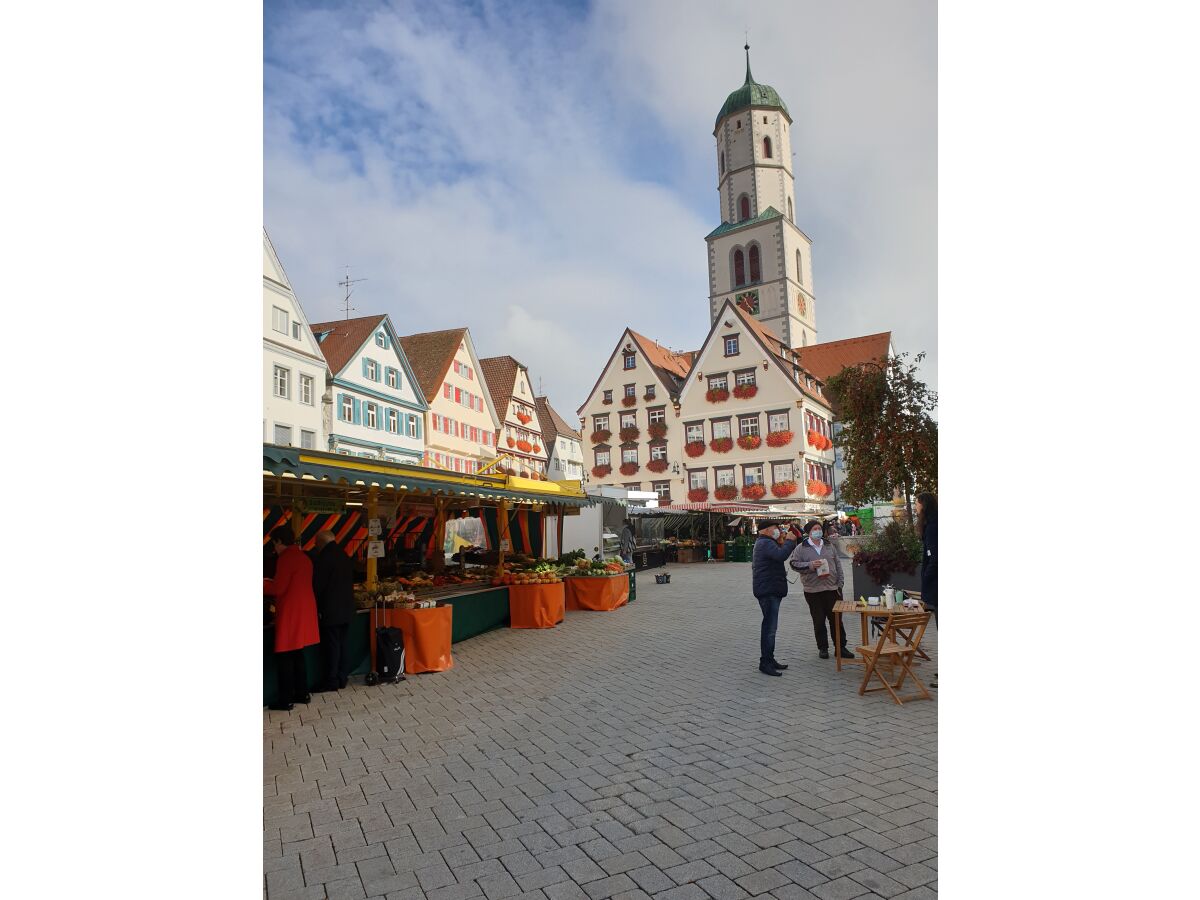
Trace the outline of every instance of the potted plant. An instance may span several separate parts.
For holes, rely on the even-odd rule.
[[[766,495],[766,489],[764,485],[756,483],[745,485],[742,490],[742,496],[748,500],[760,500]]]
[[[772,485],[771,490],[772,494],[778,498],[784,498],[792,495],[797,492],[798,486],[794,480],[778,481]]]
[[[607,429],[599,429],[590,434],[590,439],[593,444],[605,443],[611,436],[611,431]],[[512,442],[510,438],[509,446],[512,447]]]
[[[740,399],[749,399],[754,397],[757,393],[757,384],[742,384],[734,386],[733,393],[734,397]]]
[[[656,422],[648,425],[648,433],[652,439],[661,439],[665,437],[667,433],[667,426],[665,422]]]
[[[611,405],[612,403],[612,399],[610,398],[605,398],[601,401],[603,405]]]
[[[715,499],[723,501],[729,501],[735,499],[738,493],[736,486],[729,485],[715,487],[714,494]]]
[[[508,448],[511,448],[515,446],[515,441],[512,437],[508,437],[506,440]]]
[[[881,596],[883,586],[888,584],[905,591],[920,590],[919,566],[921,561],[922,542],[914,527],[906,522],[893,520],[884,527],[863,537],[853,557],[854,596]]]
[[[706,501],[709,493],[706,488],[693,488],[688,491],[688,498],[689,502],[698,503]]]
[[[519,421],[523,424],[528,424],[532,418],[529,414],[522,411],[518,411],[516,415]]]
[[[706,446],[703,441],[692,441],[684,444],[684,451],[688,456],[693,458],[698,457],[704,453]]]
[[[631,426],[620,429],[619,436],[622,442],[627,442],[636,441],[640,435],[640,430],[634,426]]]
[[[532,444],[525,440],[519,438],[516,442],[516,449],[524,453],[532,453]]]
[[[535,455],[541,453],[541,446],[536,442],[533,443],[532,451]]]
[[[785,446],[793,440],[794,436],[793,432],[789,430],[769,432],[766,437],[766,442],[768,446],[775,448]]]
[[[636,473],[640,470],[640,466],[636,463],[632,462],[626,462],[621,465],[619,470],[622,475],[626,476],[630,476]]]
[[[723,402],[729,399],[729,390],[722,388],[717,389],[711,389],[706,392],[706,398],[708,402],[713,403]]]
[[[741,435],[737,440],[738,445],[743,449],[748,450],[758,449],[762,443],[762,438],[758,435],[749,434],[745,435]]]
[[[659,473],[667,471],[668,465],[668,461],[665,459],[652,459],[647,464],[647,469],[652,472]]]
[[[733,438],[725,437],[723,438],[714,438],[709,445],[714,452],[721,453],[725,453],[731,451],[733,444]]]
[[[606,478],[612,471],[611,466],[606,464],[607,465],[600,465],[594,466],[591,470],[592,475],[597,478]]]

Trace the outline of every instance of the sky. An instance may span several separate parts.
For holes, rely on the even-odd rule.
[[[356,277],[351,316],[388,313],[401,333],[469,326],[480,356],[510,354],[526,365],[556,408],[571,421],[627,325],[675,350],[697,350],[709,328],[705,235],[719,224],[714,124],[723,101],[744,80],[747,31],[755,81],[776,87],[791,113],[797,225],[812,239],[818,340],[825,341],[890,330],[899,352],[926,352],[921,374],[937,387],[936,166],[936,4],[927,0],[740,2],[609,0],[602,2],[418,2],[313,4],[267,1],[264,5],[264,223],[305,312],[312,322],[345,317],[340,279]]]

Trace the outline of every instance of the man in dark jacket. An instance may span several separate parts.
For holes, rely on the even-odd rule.
[[[354,564],[337,543],[332,531],[318,532],[315,539],[319,551],[313,567],[313,588],[318,607],[320,634],[320,649],[325,680],[317,691],[334,691],[347,686],[349,670],[348,646],[348,631],[355,612],[353,589]]]
[[[787,593],[788,586],[785,563],[796,545],[798,532],[794,527],[787,529],[788,536],[785,540],[785,531],[777,522],[761,524],[753,552],[752,560],[753,592],[763,613],[760,640],[760,671],[766,675],[779,676],[788,667],[775,660],[774,653],[780,603]]]

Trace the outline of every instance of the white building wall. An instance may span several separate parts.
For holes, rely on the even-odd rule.
[[[548,474],[551,480],[581,480],[584,472],[584,456],[581,442],[559,434],[552,450],[549,462]]]
[[[496,453],[495,442],[499,421],[490,403],[489,390],[467,337],[459,347],[426,417],[426,465],[460,472],[477,471],[493,459]],[[479,398],[479,403],[468,405],[472,398]]]

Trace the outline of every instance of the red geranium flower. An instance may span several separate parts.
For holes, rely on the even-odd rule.
[[[640,467],[637,463],[627,462],[621,465],[619,470],[622,475],[629,476],[634,474],[639,471]]]
[[[593,467],[591,471],[593,476],[597,478],[603,478],[608,476],[611,472],[611,465],[598,465]]]
[[[611,436],[611,431],[606,429],[600,429],[593,432],[590,437],[591,442],[595,444],[606,442]],[[509,445],[512,446],[511,438]]]
[[[688,501],[695,503],[707,501],[709,491],[705,488],[693,488],[688,491]]]
[[[727,501],[735,499],[737,495],[737,487],[730,485],[716,487],[714,493],[715,500]]]
[[[647,462],[647,470],[658,473],[665,472],[668,467],[668,461],[665,459],[657,459]]]
[[[665,422],[656,422],[648,425],[648,432],[651,437],[657,439],[664,438],[667,433],[667,426]]]
[[[694,458],[703,454],[706,446],[703,441],[692,441],[684,444],[684,450],[687,455]]]
[[[711,389],[706,392],[706,398],[709,403],[714,403],[727,401],[730,395],[728,389]]]
[[[753,384],[736,385],[733,390],[733,396],[739,399],[749,399],[754,397],[757,393],[757,386]]]
[[[763,484],[751,484],[743,487],[742,492],[743,497],[749,500],[758,500],[764,498],[766,490]]]
[[[737,440],[738,445],[743,449],[748,450],[754,450],[761,446],[762,442],[762,438],[758,435],[749,434],[740,436]]]
[[[639,428],[631,426],[631,427],[622,428],[619,433],[619,436],[622,442],[636,441],[640,435]]]
[[[732,438],[726,437],[724,438],[714,438],[709,445],[714,452],[721,453],[725,453],[731,451],[733,444]]]
[[[793,439],[794,435],[792,431],[788,430],[771,432],[766,436],[766,443],[771,447],[781,447],[790,443]]]
[[[622,405],[626,407],[633,407],[636,403],[636,396],[626,396],[622,398]]]

